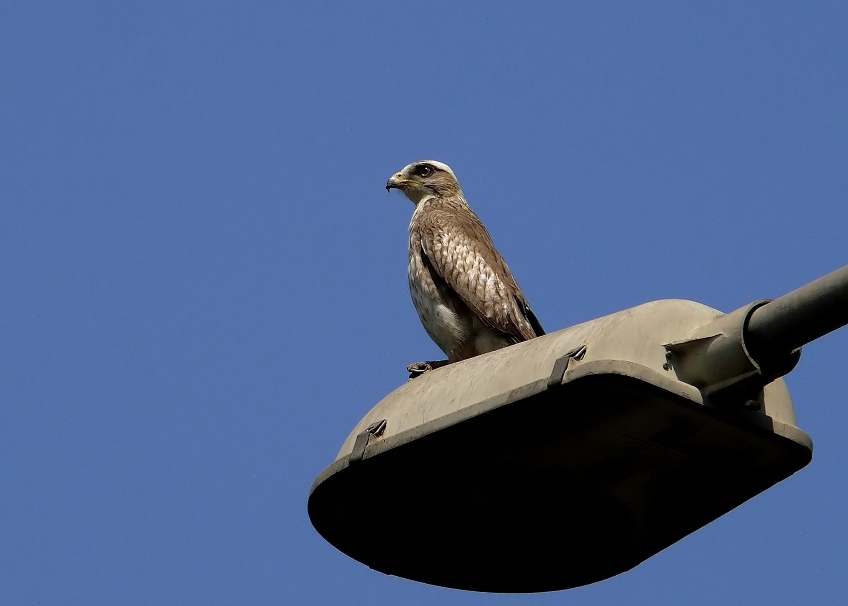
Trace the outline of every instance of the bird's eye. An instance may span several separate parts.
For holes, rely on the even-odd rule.
[[[427,177],[433,173],[433,168],[427,165],[425,165],[418,168],[417,173],[420,177]]]

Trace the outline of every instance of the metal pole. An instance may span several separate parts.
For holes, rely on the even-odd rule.
[[[848,265],[774,300],[755,310],[749,319],[746,332],[746,339],[756,359],[756,352],[762,352],[767,355],[786,355],[806,344],[840,327],[848,325]]]

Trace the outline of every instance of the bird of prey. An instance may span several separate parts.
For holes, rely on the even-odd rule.
[[[485,227],[467,203],[454,173],[450,167],[438,161],[425,160],[409,164],[390,178],[386,185],[387,192],[396,187],[416,205],[409,226],[409,247],[408,280],[413,303],[426,332],[448,357],[447,363],[459,361],[542,335],[544,331],[502,257],[495,248]],[[413,375],[446,362],[410,366]]]

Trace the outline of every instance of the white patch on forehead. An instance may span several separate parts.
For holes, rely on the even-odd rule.
[[[405,167],[402,172],[409,172],[411,169],[411,167],[424,163],[429,164],[450,174],[456,179],[456,176],[453,170],[446,164],[438,161],[432,160],[422,160],[411,163]]]

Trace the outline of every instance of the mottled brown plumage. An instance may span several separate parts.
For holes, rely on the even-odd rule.
[[[485,227],[468,205],[452,170],[445,164],[434,161],[420,161],[409,165],[389,179],[386,187],[400,189],[416,206],[410,224],[408,279],[413,302],[423,325],[429,335],[446,354],[451,363],[545,334],[505,262],[495,248]]]

